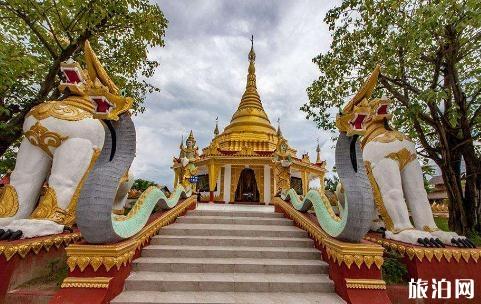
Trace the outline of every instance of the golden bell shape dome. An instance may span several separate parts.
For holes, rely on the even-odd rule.
[[[214,140],[222,151],[237,151],[241,150],[245,147],[249,147],[256,151],[274,151],[278,138],[276,130],[271,124],[264,110],[256,86],[255,63],[255,53],[252,45],[248,56],[249,64],[246,88],[238,108],[232,117],[230,124],[225,128],[223,133],[217,136]]]

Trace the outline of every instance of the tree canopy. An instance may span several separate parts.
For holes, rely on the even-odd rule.
[[[167,21],[158,5],[152,4],[147,0],[120,0],[116,1],[102,0],[79,1],[75,0],[8,0],[0,2],[0,93],[0,155],[4,154],[8,147],[20,137],[24,116],[33,106],[46,100],[58,98],[61,94],[57,89],[60,80],[59,75],[60,63],[71,57],[82,63],[81,48],[85,40],[89,40],[100,59],[115,82],[135,99],[135,110],[143,112],[142,101],[145,94],[157,89],[144,80],[152,76],[159,62],[148,58],[148,47],[163,46]]]
[[[480,174],[481,169],[476,143],[481,138],[481,3],[477,0],[441,0],[437,1],[417,0],[344,0],[339,6],[329,10],[324,20],[329,26],[333,40],[327,53],[318,55],[313,61],[320,69],[321,75],[308,89],[309,102],[302,107],[303,111],[321,127],[327,129],[334,129],[333,108],[339,107],[360,88],[362,81],[373,69],[378,62],[382,65],[376,96],[387,95],[393,97],[394,102],[391,111],[394,115],[393,122],[394,126],[406,133],[416,142],[422,156],[432,159],[441,168],[451,202],[450,226],[463,233],[473,229],[480,229],[481,202],[478,194],[481,185]],[[466,175],[462,176],[460,166],[462,160],[466,161]],[[466,182],[466,188],[461,185],[462,177]]]

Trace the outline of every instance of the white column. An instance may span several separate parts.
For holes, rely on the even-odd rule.
[[[230,199],[231,183],[231,165],[225,165],[224,170],[224,199],[225,203],[229,203]]]
[[[264,165],[264,202],[267,204],[269,204],[271,200],[271,176],[270,171],[271,173],[270,166],[268,165]]]
[[[220,195],[221,187],[221,169],[222,171],[221,167],[219,167],[217,179],[216,184],[216,189],[217,189],[214,193],[215,196],[219,196]]]

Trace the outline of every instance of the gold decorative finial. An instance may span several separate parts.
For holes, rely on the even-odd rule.
[[[253,60],[254,62],[256,57],[253,47],[253,36],[252,34],[250,41],[251,39],[251,49],[248,56],[249,61],[253,62]]]
[[[214,135],[216,136],[219,135],[218,122],[218,115],[216,118],[216,126],[214,131]]]
[[[319,138],[317,138],[317,146],[316,151],[317,155],[316,159],[316,163],[321,163],[320,152],[321,151],[320,148],[319,142]]]
[[[280,126],[280,118],[278,117],[277,121],[278,125],[277,132],[277,136],[282,137],[282,132]]]

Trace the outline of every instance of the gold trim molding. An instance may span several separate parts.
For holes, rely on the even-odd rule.
[[[77,242],[81,237],[80,233],[71,233],[64,235],[54,235],[47,237],[27,239],[11,242],[0,242],[0,255],[3,254],[8,262],[15,254],[18,254],[21,258],[25,258],[30,251],[37,255],[43,248],[47,253],[53,245],[57,248],[64,246],[68,246],[69,244]]]
[[[345,279],[346,283],[346,287],[349,289],[368,289],[373,290],[371,289],[380,290],[386,290],[386,284],[384,280],[372,279],[351,279],[347,278]]]
[[[374,264],[379,270],[384,262],[383,255],[384,248],[375,244],[355,243],[348,243],[337,240],[331,237],[318,226],[313,223],[296,210],[288,203],[277,197],[273,199],[273,204],[281,209],[293,220],[298,224],[300,228],[307,231],[309,235],[313,238],[315,242],[321,245],[327,253],[328,258],[339,265],[345,264],[349,270],[354,263],[359,269],[364,264],[369,270]]]
[[[174,222],[177,217],[184,213],[187,209],[196,203],[196,196],[191,196],[175,207],[162,214],[161,216],[145,226],[141,231],[131,238],[125,241],[119,243],[106,245],[76,244],[66,247],[67,259],[67,264],[71,272],[77,267],[82,272],[90,265],[95,272],[103,265],[107,272],[115,265],[118,271],[122,265],[126,265],[131,262],[137,250],[146,245],[154,235],[156,235],[161,228]]]
[[[90,288],[107,289],[109,286],[109,284],[112,279],[112,277],[69,277],[65,278],[61,285],[61,288]]]
[[[460,248],[428,248],[407,244],[405,244],[389,240],[366,236],[365,239],[378,244],[382,246],[386,249],[390,249],[397,252],[402,256],[407,256],[411,261],[416,258],[422,263],[425,258],[429,263],[435,258],[439,263],[443,257],[444,257],[447,262],[460,262],[462,258],[468,264],[471,258],[477,264],[481,254],[481,249],[475,248],[476,249]]]

